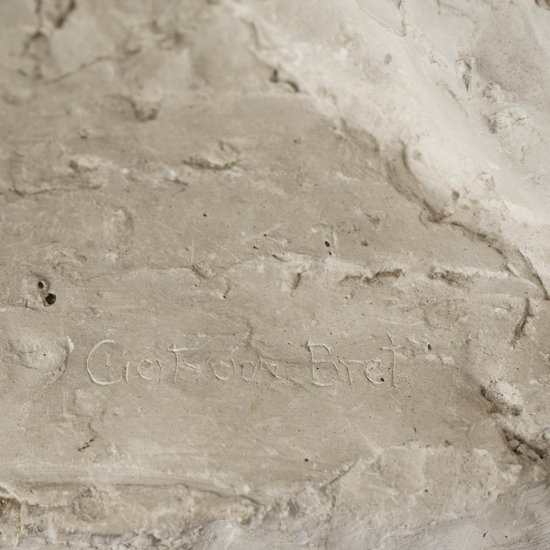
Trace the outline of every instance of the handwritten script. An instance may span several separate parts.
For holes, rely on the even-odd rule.
[[[86,370],[91,382],[99,386],[112,386],[120,384],[180,384],[199,383],[207,381],[254,383],[293,383],[301,386],[306,385],[322,388],[363,383],[379,386],[386,384],[397,386],[396,373],[398,352],[404,347],[396,345],[391,335],[387,333],[387,344],[379,347],[383,360],[377,357],[359,358],[345,358],[335,357],[330,347],[324,343],[307,341],[304,346],[307,353],[307,359],[296,364],[285,361],[278,361],[260,356],[241,358],[235,350],[212,357],[194,347],[171,346],[157,356],[127,359],[128,355],[114,339],[104,339],[96,343],[89,352],[86,361]]]

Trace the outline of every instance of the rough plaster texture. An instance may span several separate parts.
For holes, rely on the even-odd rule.
[[[550,143],[550,7],[547,0],[0,0],[0,524],[1,548],[157,548],[209,550],[550,548],[550,493],[546,488],[550,439],[550,301],[550,191],[548,150]]]

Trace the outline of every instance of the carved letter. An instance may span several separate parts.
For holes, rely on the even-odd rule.
[[[86,362],[86,369],[89,376],[93,383],[102,386],[106,386],[116,384],[122,380],[122,374],[117,379],[109,381],[110,380],[101,380],[96,377],[92,373],[90,369],[90,360],[93,354],[97,349],[103,345],[110,344],[115,344],[115,341],[107,339],[102,340],[95,345],[89,353]],[[110,361],[110,356],[108,353],[107,358],[107,362],[105,366],[112,368],[112,365]],[[127,369],[129,363],[127,363],[125,369]]]
[[[177,380],[177,376],[179,369],[187,368],[192,370],[197,377],[197,382],[199,379],[199,366],[191,364],[185,361],[184,361],[182,365],[179,364],[179,358],[178,353],[184,351],[192,351],[197,349],[195,348],[177,348],[174,346],[168,349],[175,354],[176,362],[173,380],[175,384]]]
[[[316,380],[316,371],[320,368],[315,366],[319,364],[327,363],[333,368],[336,373],[338,380],[340,380],[340,376],[339,371],[332,357],[331,350],[327,345],[320,343],[312,343],[308,341],[306,344],[306,348],[310,351],[311,356],[312,370],[312,383],[317,386],[324,387],[330,386],[334,384],[334,382],[328,383],[322,383]],[[325,349],[328,354],[328,359],[315,358],[312,348],[320,347]]]

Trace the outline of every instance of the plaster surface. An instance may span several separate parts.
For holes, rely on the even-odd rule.
[[[0,15],[0,548],[298,549],[548,548],[550,494],[546,486],[550,441],[549,162],[550,9],[547,1],[253,0],[1,0]]]

